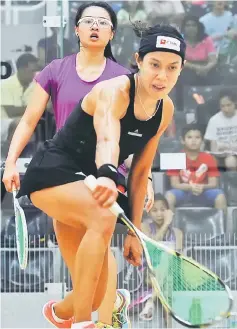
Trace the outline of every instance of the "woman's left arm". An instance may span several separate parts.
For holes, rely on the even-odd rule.
[[[217,58],[216,54],[210,54],[208,58],[208,62],[205,66],[205,69],[208,71],[212,69],[212,68],[216,66],[217,62]]]
[[[163,112],[161,124],[156,135],[150,140],[140,154],[134,155],[132,165],[129,176],[128,183],[128,195],[131,213],[130,215],[132,221],[136,227],[141,228],[141,221],[147,189],[148,179],[149,172],[153,162],[157,149],[160,138],[172,120],[174,109],[173,103],[169,97],[164,100],[163,107]]]

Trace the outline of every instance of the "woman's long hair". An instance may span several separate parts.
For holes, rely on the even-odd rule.
[[[196,23],[197,27],[197,34],[196,39],[197,37],[197,42],[200,42],[208,36],[205,32],[205,28],[203,23],[201,23],[197,17],[189,15],[185,16],[182,22],[181,28],[181,32],[183,35],[185,40],[186,36],[185,35],[185,28],[186,24],[188,21],[192,21],[192,22]]]
[[[117,26],[117,18],[116,14],[112,8],[108,3],[99,1],[94,1],[96,2],[87,2],[83,4],[78,8],[77,13],[75,19],[75,26],[78,26],[78,22],[81,17],[83,13],[86,8],[94,6],[96,7],[100,7],[106,10],[108,13],[110,17],[111,21],[113,25],[113,32],[116,32]],[[110,59],[116,62],[116,60],[113,55],[110,41],[109,42],[105,48],[104,55],[105,57]],[[80,40],[78,40],[79,48],[80,46]]]

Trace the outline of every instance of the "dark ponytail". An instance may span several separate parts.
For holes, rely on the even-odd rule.
[[[111,47],[111,43],[110,42],[106,45],[105,49],[104,54],[105,57],[110,59],[115,62],[117,62],[113,55]]]

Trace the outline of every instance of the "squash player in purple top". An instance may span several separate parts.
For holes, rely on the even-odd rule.
[[[43,113],[50,98],[52,102],[56,123],[57,130],[62,128],[67,118],[81,98],[82,98],[99,82],[115,77],[130,73],[127,69],[117,63],[112,53],[110,41],[113,39],[117,26],[117,20],[116,15],[111,7],[105,2],[86,2],[79,7],[75,18],[75,33],[78,38],[80,50],[77,54],[73,54],[62,59],[55,59],[41,71],[35,78],[36,82],[34,93],[23,117],[15,133],[9,152],[4,176],[4,180],[7,190],[11,190],[13,180],[19,189],[20,184],[19,177],[15,163],[21,152],[23,150]],[[116,288],[116,274],[117,272],[116,263],[111,251],[109,255],[109,275],[108,286],[105,297],[99,310],[99,321],[103,323],[113,324],[114,327],[121,327],[125,328],[129,326],[127,310],[130,299],[129,292],[123,289],[117,290],[117,296],[114,303],[114,291]],[[51,324],[59,328],[70,328],[71,326],[73,312],[72,293],[69,293],[63,301],[57,303],[53,301],[48,302],[44,307],[43,314]],[[72,265],[70,264],[71,256],[78,247],[83,232],[69,227],[57,221],[53,221],[59,246],[69,244],[66,252],[62,255],[70,270]],[[113,323],[111,317],[111,312],[113,309]]]

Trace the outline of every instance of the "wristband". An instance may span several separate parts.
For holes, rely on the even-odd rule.
[[[103,164],[97,171],[97,178],[101,177],[105,177],[109,178],[114,181],[115,184],[118,185],[118,173],[117,169],[114,165],[110,164]]]
[[[148,177],[148,178],[152,183],[152,177]]]

